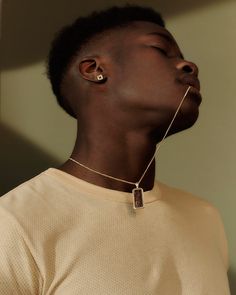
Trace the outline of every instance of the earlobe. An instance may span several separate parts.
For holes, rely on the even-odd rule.
[[[96,59],[97,58],[86,58],[81,61],[79,65],[79,70],[81,75],[83,79],[93,82],[102,82],[105,80],[104,71],[102,67]]]

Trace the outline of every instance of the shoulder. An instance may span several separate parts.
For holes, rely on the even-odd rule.
[[[35,203],[39,206],[44,196],[57,187],[56,181],[52,178],[48,172],[48,169],[27,181],[18,186],[7,193],[0,197],[0,207],[11,210],[17,209],[18,210],[22,210],[26,203],[28,208]]]
[[[212,203],[205,199],[201,197],[195,195],[191,193],[178,188],[172,187],[158,181],[159,188],[161,192],[162,198],[166,203],[175,208],[175,210],[179,212],[182,216],[186,216],[190,219],[197,219],[201,218],[206,221],[210,224],[218,223],[221,219],[219,211]]]
[[[215,207],[212,203],[203,198],[190,193],[178,188],[172,187],[158,181],[159,189],[160,189],[163,201],[164,201],[176,211],[183,220],[191,225],[192,224],[195,229],[203,232],[214,240],[220,250],[225,264],[227,269],[229,268],[228,247],[228,243],[223,221],[219,209]]]
[[[52,173],[53,169],[50,168],[7,193],[0,198],[0,227],[5,223],[9,226],[11,226],[13,222],[20,230],[23,236],[27,236],[30,241],[36,245],[38,239],[44,240],[66,224],[69,226],[74,222],[72,211],[77,213],[80,203],[75,201],[78,199],[70,196],[74,193],[69,186],[68,186]]]
[[[0,222],[2,223],[4,218],[10,225],[9,220],[15,220],[16,223],[22,226],[30,226],[30,225],[42,222],[42,217],[43,215],[45,220],[53,215],[53,210],[55,206],[56,201],[55,199],[57,194],[55,192],[58,187],[58,185],[56,181],[48,175],[47,170],[41,173],[33,178],[23,183],[1,197],[0,198]]]
[[[158,181],[158,185],[161,192],[162,197],[166,202],[173,203],[177,206],[180,207],[198,210],[205,209],[206,211],[217,210],[210,202],[203,198],[181,189],[174,187],[168,185]]]
[[[50,177],[50,173],[47,171],[50,171],[50,168],[49,168],[32,178],[19,185],[13,189],[2,196],[0,197],[0,201],[1,203],[3,199],[5,203],[7,199],[12,198],[17,195],[18,196],[22,195],[25,196],[30,194],[31,195],[40,194],[38,193],[42,192],[50,186],[51,181]]]

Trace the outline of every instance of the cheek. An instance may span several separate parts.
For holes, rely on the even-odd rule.
[[[121,98],[121,101],[125,101],[129,105],[135,106],[142,108],[161,108],[168,107],[168,103],[169,104],[173,103],[173,97],[178,96],[175,81],[175,76],[172,70],[165,67],[161,67],[160,64],[156,65],[146,64],[148,63],[143,63],[135,66],[125,71],[118,83],[119,85],[119,94]]]
[[[128,107],[153,110],[163,111],[167,109],[176,109],[181,98],[184,92],[183,86],[176,82],[177,70],[171,61],[154,52],[147,55],[134,54],[128,58],[126,60],[117,70],[115,79],[116,85],[114,85],[117,91],[117,97],[120,104],[124,107]]]

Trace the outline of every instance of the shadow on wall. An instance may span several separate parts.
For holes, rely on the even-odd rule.
[[[21,136],[2,124],[0,126],[0,140],[1,146],[0,161],[1,165],[0,174],[0,196],[7,192],[21,183],[29,179],[50,167],[56,167],[59,163],[54,159],[43,152],[38,148],[34,146],[28,141],[22,138]]]
[[[137,4],[151,6],[162,12],[164,17],[167,17],[195,9],[202,6],[220,2],[225,2],[225,0],[200,0],[196,1],[182,0],[175,1],[169,0],[162,1],[140,0],[135,1],[117,0],[112,1],[102,0],[98,2],[89,0],[84,2],[76,0],[67,1],[63,0],[38,1],[32,0],[22,0],[20,1],[3,1],[2,44],[2,68],[5,69],[22,66],[45,59],[47,55],[50,43],[55,32],[64,24],[69,23],[77,17],[86,14],[92,10],[101,9],[109,5],[121,5],[129,2],[133,4]],[[235,0],[226,0],[230,2]]]
[[[234,269],[230,268],[229,273],[228,272],[230,286],[231,294],[232,295],[236,294],[236,271]]]

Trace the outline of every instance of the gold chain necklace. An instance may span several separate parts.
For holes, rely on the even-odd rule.
[[[69,160],[70,160],[88,170],[95,173],[108,178],[125,183],[130,184],[135,186],[136,187],[132,190],[133,198],[133,208],[135,209],[144,208],[143,195],[143,190],[139,185],[146,173],[155,157],[168,133],[185,99],[191,87],[192,86],[189,86],[184,95],[172,119],[162,139],[158,145],[157,146],[154,154],[147,166],[145,170],[140,178],[137,182],[133,182],[114,177],[100,172],[91,168],[88,167],[74,159],[70,157]]]

